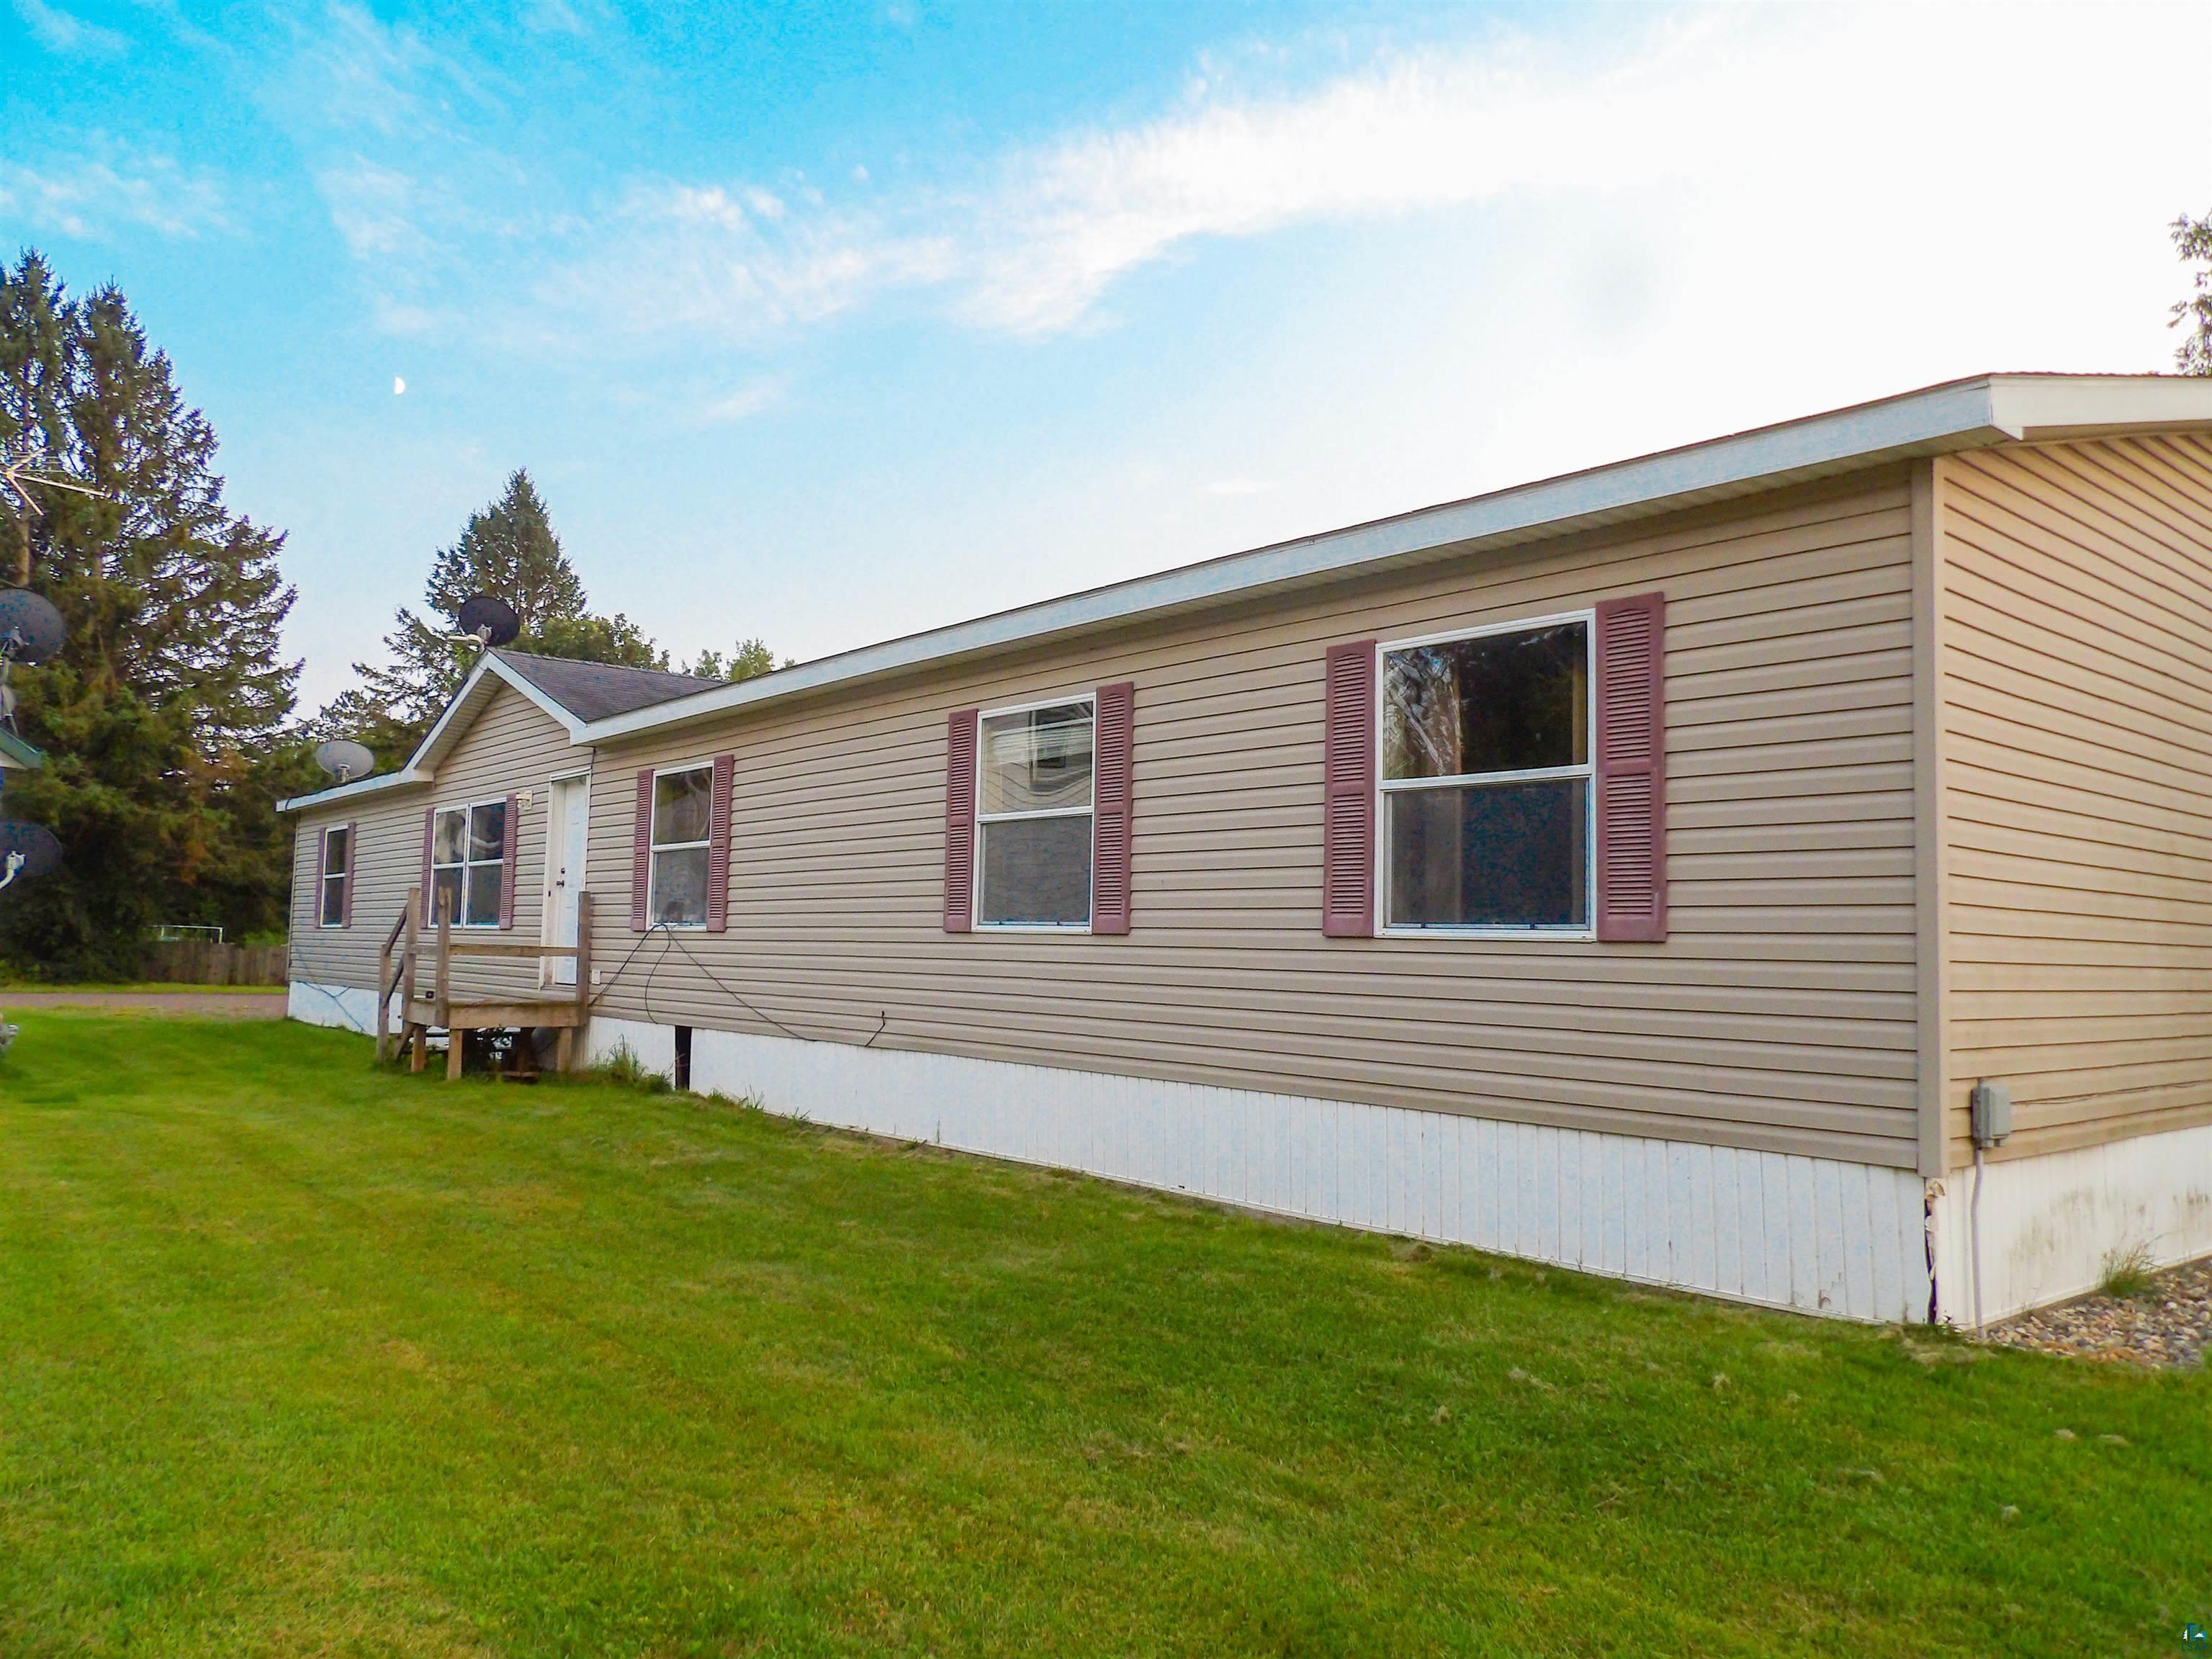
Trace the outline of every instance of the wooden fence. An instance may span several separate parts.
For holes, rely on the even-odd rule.
[[[150,981],[214,985],[273,986],[286,984],[288,977],[288,948],[284,945],[245,945],[207,940],[191,939],[149,943],[144,977]]]

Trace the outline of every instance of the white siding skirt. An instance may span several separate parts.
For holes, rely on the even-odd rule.
[[[1923,1180],[1914,1173],[1859,1164],[954,1056],[695,1029],[690,1086],[756,1100],[770,1111],[828,1125],[1093,1175],[1288,1216],[1450,1243],[1633,1280],[1811,1312],[1872,1321],[1926,1321],[1929,1306]],[[588,1027],[587,1050],[596,1061],[625,1044],[649,1070],[673,1066],[673,1027],[600,1017]]]
[[[304,1023],[345,1029],[373,1036],[375,1029],[375,992],[370,988],[325,985],[295,980],[289,984],[287,1018]],[[401,1001],[396,994],[392,1004],[396,1022]]]
[[[2094,1147],[1986,1164],[1979,1207],[1982,1316],[1992,1320],[2094,1289],[2112,1258],[2138,1248],[2160,1267],[2212,1253],[2212,1125],[2127,1139]],[[1971,1167],[1936,1182],[1932,1208],[1942,1316],[1952,1323],[1971,1325],[1975,1314],[1972,1215],[1977,1176]]]

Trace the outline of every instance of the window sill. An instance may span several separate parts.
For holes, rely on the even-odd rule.
[[[1376,937],[1396,939],[1429,939],[1529,940],[1534,939],[1555,942],[1595,942],[1595,930],[1588,927],[1500,927],[1443,926],[1421,927],[1399,925],[1379,928]]]
[[[971,931],[981,933],[1016,934],[1042,934],[1072,936],[1089,936],[1092,931],[1091,924],[1036,924],[976,922]]]

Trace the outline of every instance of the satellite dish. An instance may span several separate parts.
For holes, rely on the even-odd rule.
[[[0,820],[0,888],[16,879],[36,878],[53,872],[62,861],[63,850],[59,841],[45,827],[21,821]]]
[[[342,784],[358,777],[365,776],[374,769],[374,756],[366,745],[352,740],[337,739],[319,744],[313,752],[318,765]]]
[[[66,640],[66,626],[59,611],[46,599],[27,588],[0,589],[0,662],[15,661],[34,665],[60,652]]]
[[[477,640],[479,643],[495,647],[503,646],[517,638],[520,631],[520,621],[515,611],[503,601],[489,595],[477,594],[465,600],[459,611],[459,624],[463,636]]]

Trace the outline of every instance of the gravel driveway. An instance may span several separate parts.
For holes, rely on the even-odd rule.
[[[61,1007],[143,1010],[168,1014],[241,1019],[281,1019],[286,1016],[288,1000],[284,994],[228,992],[211,988],[206,991],[170,993],[73,991],[63,992],[0,991],[0,1012]]]

